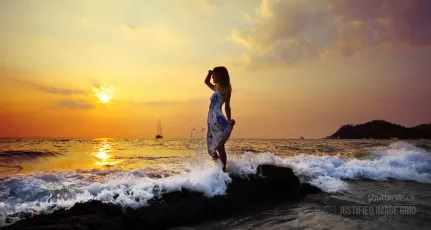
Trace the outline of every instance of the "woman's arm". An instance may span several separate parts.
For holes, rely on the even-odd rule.
[[[213,85],[210,81],[211,76],[212,74],[212,70],[209,70],[204,82],[205,82],[205,83],[211,90],[215,91],[215,85]]]
[[[229,122],[230,120],[231,122],[231,110],[230,103],[231,93],[231,89],[227,89],[229,90],[225,90],[224,94],[225,102],[225,108],[226,116]]]

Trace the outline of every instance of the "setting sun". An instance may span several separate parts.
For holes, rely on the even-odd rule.
[[[63,0],[0,0],[0,229],[73,229],[78,228],[101,229],[254,228],[321,228],[328,226],[340,229],[387,227],[391,229],[425,229],[431,222],[431,199],[431,25],[431,0]]]
[[[107,103],[111,101],[112,99],[112,97],[115,91],[115,89],[114,87],[110,87],[106,88],[102,86],[96,85],[93,89],[93,91],[98,99],[103,103]]]
[[[111,99],[105,92],[101,92],[99,96],[98,94],[98,96],[101,101],[101,102],[106,103],[108,103]]]

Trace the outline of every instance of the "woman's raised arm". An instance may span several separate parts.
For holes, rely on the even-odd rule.
[[[212,75],[212,70],[209,70],[204,82],[205,82],[205,83],[211,90],[215,91],[215,85],[210,82],[210,79]]]

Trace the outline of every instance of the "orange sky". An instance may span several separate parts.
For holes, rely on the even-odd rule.
[[[230,71],[233,92],[231,102],[232,116],[237,122],[232,138],[318,138],[330,135],[342,125],[361,123],[375,119],[382,119],[408,126],[431,122],[430,90],[431,30],[418,22],[427,21],[428,14],[421,9],[430,3],[421,0],[385,5],[383,0],[372,1],[306,0],[253,0],[229,1],[225,0],[127,1],[80,0],[74,1],[18,1],[6,0],[0,2],[0,117],[0,137],[155,137],[158,118],[162,119],[165,138],[188,137],[191,127],[204,129],[211,91],[203,83],[207,71],[217,65],[225,65]],[[95,94],[95,89],[110,88],[109,103],[103,103]]]

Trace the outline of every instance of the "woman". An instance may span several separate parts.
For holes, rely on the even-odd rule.
[[[214,91],[210,99],[211,103],[210,103],[207,121],[208,128],[207,135],[207,143],[208,153],[216,160],[220,159],[223,165],[223,171],[226,171],[226,163],[227,159],[225,147],[225,143],[229,138],[236,120],[231,119],[231,112],[230,101],[232,88],[230,83],[230,79],[228,71],[224,66],[214,67],[214,70],[209,70],[204,83],[212,90]],[[223,113],[221,108],[224,102],[225,107],[226,117]],[[212,76],[214,84],[209,81]]]

